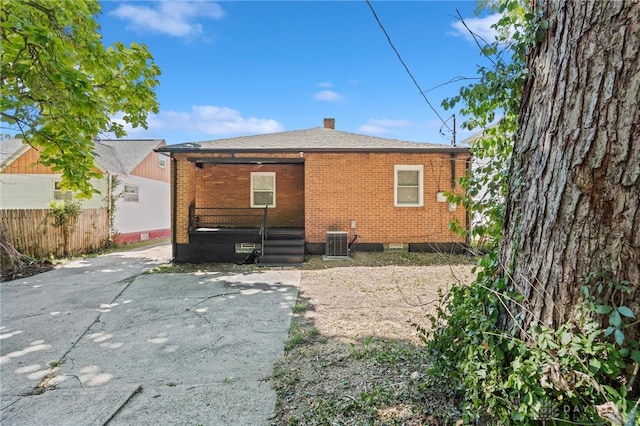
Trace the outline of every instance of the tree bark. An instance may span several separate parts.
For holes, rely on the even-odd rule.
[[[530,52],[528,65],[531,75],[524,88],[519,124],[520,131],[515,143],[510,173],[501,256],[504,272],[524,298],[522,305],[514,305],[511,314],[523,314],[525,327],[533,321],[556,327],[569,319],[581,297],[580,289],[589,273],[598,273],[612,280],[628,280],[633,291],[623,299],[616,299],[613,303],[627,305],[639,313],[640,240],[640,1],[579,1],[545,0],[539,3],[549,24],[546,38]]]
[[[24,263],[21,259],[21,255],[6,238],[3,229],[0,229],[0,277],[2,281],[12,280],[22,269]]]

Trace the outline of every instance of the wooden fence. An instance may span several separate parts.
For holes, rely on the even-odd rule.
[[[37,258],[53,256],[58,257],[64,256],[64,242],[62,229],[53,225],[53,221],[49,214],[49,209],[27,209],[23,210],[0,210],[0,228],[4,230],[6,237],[20,253]],[[87,209],[81,211],[77,224],[70,235],[68,246],[69,254],[73,256],[87,253],[105,246],[109,240],[109,221],[106,209]]]

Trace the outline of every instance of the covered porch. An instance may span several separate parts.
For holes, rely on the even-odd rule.
[[[303,159],[199,157],[187,159],[190,171],[192,197],[182,224],[186,225],[187,244],[176,244],[176,260],[183,262],[255,262],[263,264],[288,264],[304,262],[305,245],[304,212],[304,164]]]

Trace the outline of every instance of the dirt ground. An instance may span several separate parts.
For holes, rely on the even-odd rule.
[[[426,381],[423,373],[427,366],[425,351],[413,323],[428,327],[428,315],[434,312],[438,298],[438,289],[445,292],[454,284],[468,284],[473,280],[472,265],[468,258],[455,261],[423,255],[408,254],[395,256],[381,255],[354,258],[353,263],[336,266],[308,262],[302,272],[302,280],[284,356],[275,364],[271,384],[279,397],[272,425],[431,425],[455,424],[459,419],[457,394],[444,383],[434,386]]]
[[[438,300],[438,288],[445,292],[454,284],[468,284],[473,280],[472,265],[461,265],[413,266],[351,267],[308,271],[303,271],[300,289],[300,295],[308,300],[313,307],[305,312],[305,316],[313,321],[320,334],[326,337],[350,341],[365,338],[370,336],[419,343],[417,332],[411,324],[415,323],[427,326],[426,316],[434,312],[435,304]]]

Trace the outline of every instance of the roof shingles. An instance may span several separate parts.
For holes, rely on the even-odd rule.
[[[166,152],[195,151],[207,151],[211,152],[222,151],[321,151],[394,151],[401,150],[420,151],[443,150],[466,150],[466,148],[454,148],[447,145],[402,141],[334,130],[327,128],[320,127],[309,129],[231,138],[164,146],[159,151]]]
[[[95,144],[96,158],[96,163],[103,167],[107,171],[118,174],[127,175],[131,173],[154,149],[164,146],[164,139],[108,139],[99,141]]]
[[[96,155],[95,160],[96,165],[105,171],[121,175],[128,175],[155,149],[159,148],[165,145],[164,139],[107,139],[96,142],[94,147]],[[4,166],[18,156],[22,154],[21,150],[28,145],[23,144],[22,139],[7,139],[0,142],[0,166]]]

